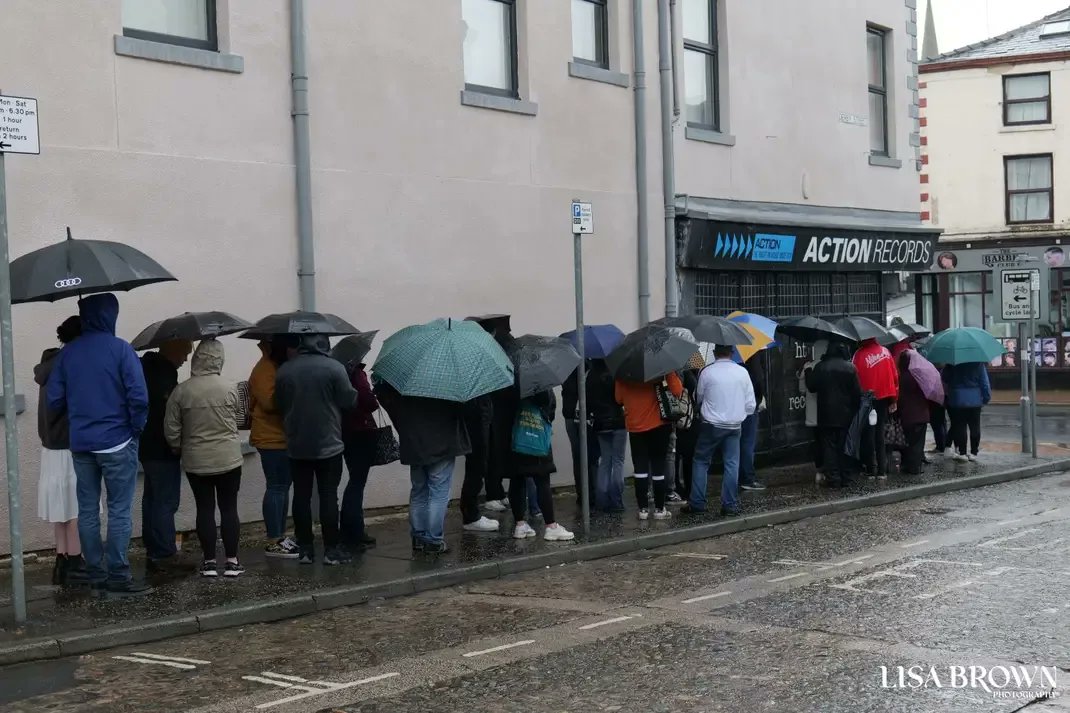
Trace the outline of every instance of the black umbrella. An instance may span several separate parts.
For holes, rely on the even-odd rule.
[[[650,324],[626,336],[622,343],[607,357],[606,362],[609,369],[617,379],[636,382],[648,382],[685,367],[698,348],[696,342],[680,337],[668,328],[658,325]]]
[[[296,311],[287,313],[269,315],[256,323],[240,338],[263,340],[278,335],[305,335],[342,336],[360,334],[361,330],[335,315],[326,313]]]
[[[515,367],[515,372],[521,398],[546,391],[562,384],[573,375],[581,360],[577,350],[566,340],[561,338],[533,335],[524,335],[514,340],[508,353]]]
[[[346,337],[337,343],[330,352],[331,357],[348,367],[353,364],[362,363],[365,357],[369,352],[378,330],[374,330]]]
[[[778,322],[777,332],[802,342],[811,343],[822,340],[834,340],[853,341],[852,337],[835,325],[825,320],[815,317],[807,316],[805,317],[788,318]]]
[[[53,302],[60,299],[104,292],[125,291],[149,284],[177,280],[174,276],[156,262],[135,248],[120,243],[92,240],[74,240],[68,227],[66,240],[31,252],[16,259],[9,264],[12,304],[34,302]]]
[[[217,311],[209,312],[189,312],[154,323],[143,330],[131,343],[136,350],[152,349],[168,341],[177,340],[196,341],[207,338],[213,338],[244,331],[253,326],[249,322],[229,313]]]
[[[835,321],[835,326],[848,335],[854,341],[865,341],[870,339],[881,340],[888,338],[888,332],[886,328],[869,318],[858,316],[847,316]]]
[[[742,345],[751,345],[753,340],[750,334],[737,323],[722,317],[707,315],[690,315],[677,317],[668,317],[655,320],[652,324],[665,327],[672,327],[685,329],[691,332],[697,341],[729,346]]]
[[[467,317],[465,321],[469,321],[476,322],[488,332],[495,333],[500,326],[507,333],[511,331],[511,315],[498,313],[489,314]]]

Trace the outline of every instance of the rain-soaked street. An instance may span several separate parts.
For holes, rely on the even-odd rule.
[[[279,711],[413,712],[438,711],[999,711],[1070,711],[1070,624],[1070,474],[1065,473],[872,508],[607,559],[573,564],[300,618],[0,669],[0,709],[7,711]]]

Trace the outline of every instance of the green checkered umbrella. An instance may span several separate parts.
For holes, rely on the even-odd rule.
[[[476,322],[440,319],[427,324],[408,327],[393,335],[385,341],[373,369],[373,375],[391,385],[403,395],[464,402],[515,384],[512,362],[495,340]]]

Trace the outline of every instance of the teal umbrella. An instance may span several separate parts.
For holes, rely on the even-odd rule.
[[[388,383],[403,395],[463,402],[514,385],[514,374],[512,362],[495,340],[477,322],[440,319],[426,324],[407,327],[385,340],[373,369],[374,376]]]
[[[963,327],[945,330],[929,339],[922,349],[922,353],[931,363],[938,364],[986,363],[1008,352],[1001,343],[986,331],[979,328]]]

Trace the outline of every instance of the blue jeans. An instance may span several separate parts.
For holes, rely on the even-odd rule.
[[[542,513],[539,507],[537,487],[533,478],[526,478],[526,496],[528,507],[528,513],[532,516],[541,515]]]
[[[285,536],[287,515],[289,504],[292,479],[290,462],[285,449],[258,449],[266,482],[266,487],[262,503],[262,512],[268,539],[279,540]]]
[[[161,560],[177,555],[175,517],[180,503],[182,476],[180,462],[176,460],[149,460],[142,463],[144,471],[144,485],[142,505],[142,537],[148,559],[153,560]]]
[[[450,495],[451,482],[456,459],[451,458],[427,465],[410,466],[411,489],[410,494],[410,531],[413,539],[426,544],[440,544],[444,538],[444,527]]]
[[[750,485],[755,483],[756,474],[755,467],[755,453],[758,430],[758,413],[756,412],[746,417],[741,426],[740,442],[739,484]]]
[[[124,582],[131,579],[127,552],[132,531],[132,510],[136,487],[138,464],[138,442],[135,438],[122,450],[110,454],[74,453],[73,458],[76,477],[79,512],[78,529],[89,578],[93,583]],[[106,546],[101,537],[99,512],[102,484],[106,491],[108,513]]]
[[[722,508],[731,511],[737,511],[739,507],[737,497],[740,453],[741,428],[731,429],[721,428],[704,422],[701,426],[695,452],[692,479],[692,486],[689,504],[695,510],[702,511],[707,509],[707,484],[709,470],[714,454],[721,449],[724,466],[721,501]]]
[[[597,434],[600,456],[593,502],[595,508],[606,511],[620,511],[624,509],[623,493],[624,489],[624,465],[628,435],[625,429],[609,431],[602,431]]]

